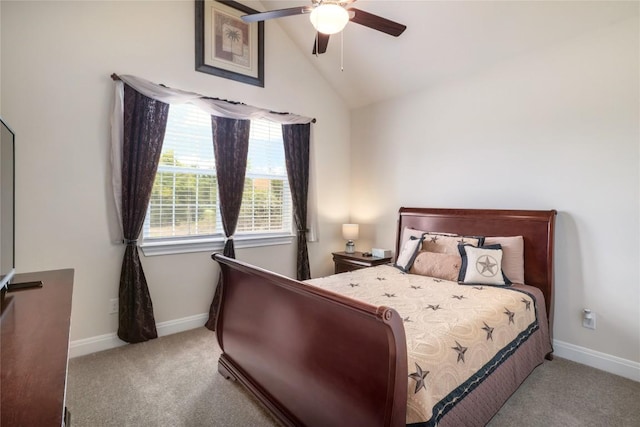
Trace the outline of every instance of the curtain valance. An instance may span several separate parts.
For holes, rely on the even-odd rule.
[[[184,91],[163,86],[135,76],[127,75],[117,75],[113,74],[112,78],[121,80],[133,88],[140,93],[150,98],[169,104],[177,104],[190,103],[197,106],[211,115],[221,117],[236,119],[246,119],[250,120],[263,119],[269,120],[276,123],[287,124],[303,124],[315,122],[315,119],[294,114],[276,112],[240,103],[208,97],[196,93]]]

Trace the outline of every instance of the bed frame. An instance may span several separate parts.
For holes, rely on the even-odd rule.
[[[405,336],[402,320],[393,308],[372,306],[214,253],[211,257],[220,264],[222,276],[220,305],[216,320],[217,339],[222,350],[218,371],[227,378],[237,380],[262,402],[284,426],[405,426],[408,376]],[[469,235],[506,236],[523,235],[525,247],[525,281],[543,292],[550,321],[553,313],[553,238],[556,211],[400,208],[396,247],[404,227]]]

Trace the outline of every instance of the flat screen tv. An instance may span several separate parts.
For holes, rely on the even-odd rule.
[[[14,206],[15,202],[14,192],[15,188],[15,134],[9,126],[0,117],[0,235],[0,288],[3,296],[15,272],[15,259],[14,218],[15,210]]]

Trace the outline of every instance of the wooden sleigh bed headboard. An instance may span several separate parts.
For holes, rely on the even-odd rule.
[[[406,417],[408,368],[405,333],[402,319],[392,307],[377,307],[330,292],[215,253],[212,258],[219,263],[222,274],[222,290],[216,322],[216,334],[223,353],[219,361],[219,372],[226,377],[237,380],[261,401],[282,424],[289,426],[405,426]],[[404,227],[478,235],[503,236],[523,235],[525,244],[525,278],[528,283],[543,290],[549,314],[552,313],[553,289],[553,235],[555,211],[525,211],[401,208],[398,221],[398,242]]]

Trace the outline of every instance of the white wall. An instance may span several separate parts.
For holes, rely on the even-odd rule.
[[[636,363],[640,362],[639,187],[639,27],[638,16],[548,48],[509,60],[469,77],[352,112],[352,220],[367,224],[368,240],[360,245],[393,248],[397,213],[399,206],[536,209],[557,209],[555,273],[555,340]],[[587,306],[597,313],[597,330],[588,330],[581,327],[581,310]]]
[[[309,245],[313,276],[328,274],[332,268],[330,252],[340,248],[339,225],[348,219],[348,188],[342,184],[348,180],[350,115],[338,96],[312,67],[309,54],[300,52],[274,22],[266,23],[265,89],[194,71],[194,1],[16,2],[3,0],[1,17],[2,87],[2,114],[17,133],[17,266],[19,272],[75,267],[71,339],[78,340],[113,333],[117,330],[117,316],[107,314],[109,299],[116,297],[124,247],[111,243],[111,228],[115,222],[110,186],[109,157],[109,120],[113,99],[111,73],[132,74],[173,87],[280,111],[288,111],[318,118],[318,123],[312,126],[313,153],[317,170],[320,241]],[[142,258],[158,322],[166,322],[208,312],[218,269],[208,253]],[[294,277],[295,273],[295,248],[291,245],[266,248],[239,249],[237,257]],[[261,5],[248,3],[259,10]]]
[[[0,113],[2,110],[2,104],[1,100],[2,88],[2,71],[1,73],[2,67],[2,48],[1,50],[2,44],[2,39],[1,30],[0,32]],[[2,21],[2,7],[0,3],[0,24]]]

